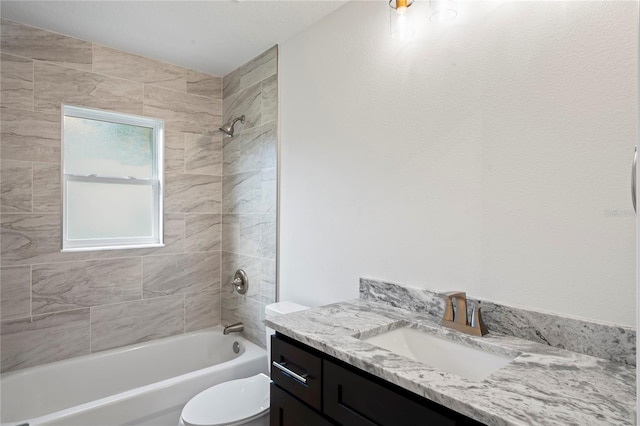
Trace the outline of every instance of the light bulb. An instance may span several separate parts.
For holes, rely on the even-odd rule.
[[[412,4],[406,0],[391,0],[389,4],[391,8],[390,17],[390,33],[392,38],[397,39],[406,39],[411,37],[415,34],[408,10],[408,7]]]
[[[402,14],[406,13],[407,9],[407,1],[405,0],[396,0],[396,5],[395,9],[398,14]]]

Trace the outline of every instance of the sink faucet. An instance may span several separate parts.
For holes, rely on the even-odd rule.
[[[441,294],[445,300],[445,309],[441,324],[442,326],[456,330],[464,333],[478,336],[482,336],[489,333],[482,319],[479,302],[473,307],[472,312],[471,321],[468,320],[467,311],[467,301],[465,292],[455,291]],[[453,302],[455,300],[456,307],[454,311]]]
[[[233,324],[225,326],[223,330],[223,335],[227,335],[233,332],[241,332],[244,330],[244,326],[242,322],[238,322]]]

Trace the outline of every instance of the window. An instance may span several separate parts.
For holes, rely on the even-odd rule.
[[[79,107],[63,105],[62,179],[63,213],[62,251],[97,250],[162,246],[162,197],[163,189],[162,170],[163,124],[162,120]]]

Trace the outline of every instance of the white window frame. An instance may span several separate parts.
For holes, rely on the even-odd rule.
[[[62,207],[62,233],[61,252],[68,252],[140,248],[163,247],[163,154],[164,124],[163,120],[133,115],[63,104],[62,109],[62,140],[61,157]],[[67,116],[107,122],[153,128],[152,169],[152,177],[148,179],[139,179],[131,177],[120,177],[89,175],[65,174],[64,137],[64,120]],[[144,185],[152,187],[154,196],[153,205],[152,237],[113,238],[76,239],[72,240],[68,239],[67,196],[67,184],[72,181],[79,182],[112,183],[131,185]]]

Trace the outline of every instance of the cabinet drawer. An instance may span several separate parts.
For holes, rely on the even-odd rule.
[[[457,424],[456,420],[378,384],[365,377],[350,371],[332,362],[324,360],[323,375],[324,414],[344,425],[355,426],[453,426]]]
[[[270,426],[332,426],[332,424],[310,408],[283,390],[273,383],[271,384],[270,415]]]
[[[272,354],[271,377],[274,382],[287,391],[319,411],[321,411],[321,395],[322,361],[320,357],[292,344],[277,336],[272,336],[271,345]]]

